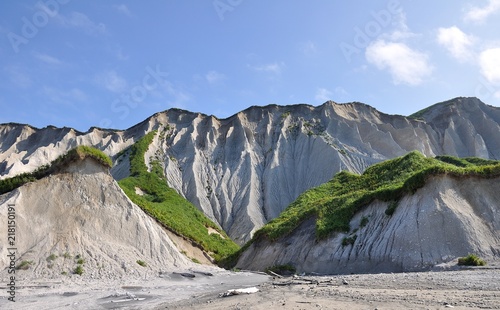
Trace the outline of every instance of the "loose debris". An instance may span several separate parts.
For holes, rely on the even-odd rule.
[[[219,294],[219,297],[226,297],[243,294],[251,294],[259,292],[259,289],[256,287],[251,287],[249,288],[239,289],[235,289],[229,290],[226,292]]]

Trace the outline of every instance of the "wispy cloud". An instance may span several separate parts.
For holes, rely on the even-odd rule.
[[[500,10],[500,0],[489,0],[487,5],[483,7],[473,7],[465,11],[464,19],[467,21],[478,22],[483,22],[491,15],[492,15]]]
[[[132,15],[132,14],[128,7],[124,4],[118,4],[120,5],[115,5],[114,8],[119,12],[127,16],[131,17]]]
[[[73,88],[69,90],[63,90],[46,86],[42,89],[43,93],[48,99],[50,103],[67,105],[75,107],[77,102],[83,102],[87,100],[87,95],[81,90],[77,88]]]
[[[439,28],[437,36],[438,43],[445,47],[449,51],[453,57],[462,62],[468,60],[472,59],[472,52],[470,49],[474,42],[474,37],[466,34],[457,27],[453,26],[448,28]]]
[[[59,65],[63,64],[63,62],[57,58],[49,55],[36,52],[34,52],[33,55],[35,58],[47,64],[52,65]]]
[[[307,56],[313,56],[313,55],[317,54],[318,50],[316,45],[315,43],[311,41],[307,41],[307,42],[301,44],[300,49],[303,54]]]
[[[318,101],[322,102],[322,103],[332,99],[333,94],[332,92],[325,88],[319,88],[316,90],[315,99]]]
[[[71,27],[83,30],[87,34],[107,34],[107,30],[104,23],[98,23],[93,21],[86,15],[82,13],[78,12],[71,12],[70,14],[66,15],[59,14],[55,17],[58,22],[62,25],[66,27]]]
[[[95,79],[95,82],[110,91],[115,93],[119,93],[125,91],[127,87],[128,84],[125,78],[121,77],[117,72],[113,70],[108,70],[110,71],[103,72],[97,75]]]
[[[223,80],[226,78],[225,75],[214,70],[210,71],[205,75],[205,77],[206,81],[210,84],[214,84]]]
[[[481,72],[486,79],[491,83],[495,85],[500,85],[500,48],[492,48],[484,51],[480,54],[479,61]]]
[[[284,67],[285,69],[285,64],[282,62],[276,62],[268,64],[254,66],[250,65],[248,65],[248,67],[255,71],[262,72],[266,72],[276,74],[280,74],[283,69]]]
[[[186,103],[190,101],[192,97],[192,95],[188,92],[176,86],[172,83],[168,81],[166,81],[163,85],[163,89],[166,93],[168,100],[167,98],[167,103],[171,106],[175,107],[186,108]]]
[[[4,68],[4,70],[7,74],[11,83],[16,87],[19,88],[24,89],[28,88],[32,86],[32,80],[29,73],[22,67],[11,65],[13,66],[8,66]]]
[[[377,40],[366,48],[365,58],[368,62],[374,65],[380,70],[386,70],[391,74],[394,84],[405,84],[414,86],[422,83],[432,72],[432,67],[428,62],[428,56],[425,54],[414,50],[404,43],[387,42],[383,40]]]

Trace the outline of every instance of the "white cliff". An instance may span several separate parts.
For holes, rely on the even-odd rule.
[[[167,233],[158,223],[130,201],[106,169],[88,157],[82,161],[71,165],[67,170],[24,185],[15,190],[0,196],[0,216],[6,220],[10,214],[15,223],[14,239],[9,240],[6,232],[0,236],[0,275],[8,278],[7,269],[11,265],[9,241],[13,241],[15,250],[15,267],[22,262],[32,262],[27,270],[16,270],[16,279],[67,279],[80,264],[83,269],[82,278],[103,279],[119,279],[123,277],[141,278],[147,273],[154,274],[182,270],[196,265],[180,252]],[[138,265],[138,261],[144,262],[145,266]]]
[[[447,176],[438,176],[430,179],[425,186],[412,195],[408,195],[401,199],[393,215],[386,215],[387,203],[376,201],[366,206],[354,216],[350,223],[352,231],[348,234],[342,233],[334,233],[328,238],[318,241],[315,233],[316,227],[314,218],[305,221],[293,233],[274,242],[270,241],[266,238],[258,238],[240,257],[237,267],[254,270],[264,270],[269,267],[290,264],[297,268],[297,272],[332,274],[400,272],[427,270],[439,264],[452,262],[472,252],[488,260],[497,260],[500,255],[500,208],[498,204],[500,200],[500,178],[490,179],[482,179],[474,177],[462,178],[454,178]],[[353,244],[343,244],[343,238],[356,236]]]
[[[128,153],[118,154],[151,130],[159,130],[144,160],[158,159],[163,162],[168,183],[224,229],[236,241],[241,244],[248,240],[255,231],[277,215],[304,191],[327,181],[336,173],[342,170],[361,172],[371,164],[405,154],[415,149],[428,156],[446,154],[459,156],[477,156],[495,159],[500,158],[500,109],[486,105],[475,98],[458,98],[432,107],[419,115],[420,119],[382,113],[367,105],[359,103],[341,104],[329,102],[317,107],[306,105],[251,107],[226,119],[174,109],[158,113],[141,123],[124,131],[93,129],[83,134],[72,129],[51,127],[39,129],[24,125],[8,124],[0,125],[0,177],[4,178],[34,169],[53,160],[73,147],[82,144],[97,147],[114,158],[113,176],[118,179],[128,176]]]

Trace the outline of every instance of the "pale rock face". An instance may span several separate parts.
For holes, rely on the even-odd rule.
[[[500,208],[497,203],[500,199],[500,178],[490,179],[434,177],[413,195],[404,197],[399,203],[393,215],[389,216],[385,214],[387,203],[375,202],[367,206],[351,220],[351,233],[333,233],[329,238],[319,241],[315,240],[315,219],[310,219],[289,235],[273,242],[261,238],[254,242],[242,255],[237,265],[238,269],[263,270],[270,266],[291,264],[297,268],[297,272],[332,274],[400,272],[427,270],[438,264],[447,263],[470,253],[474,253],[485,259],[497,259],[500,255]],[[357,228],[356,239],[353,245],[342,246],[342,239],[348,236]],[[369,219],[365,227],[359,227],[362,217]]]
[[[195,266],[176,247],[161,226],[130,201],[111,176],[102,166],[89,159],[69,167],[67,172],[53,175],[25,185],[9,193],[0,196],[0,217],[7,220],[9,204],[15,209],[16,232],[15,231],[16,265],[23,261],[32,261],[33,265],[26,271],[18,271],[15,276],[20,279],[24,274],[29,278],[63,278],[62,271],[70,274],[77,265],[75,256],[79,255],[85,260],[83,277],[110,279],[118,279],[124,276],[142,277],[145,272],[154,273],[186,269]],[[0,268],[4,273],[9,265],[7,234],[3,232],[0,236]],[[137,259],[147,263],[147,268],[137,264]],[[48,259],[52,254],[54,259]]]
[[[130,129],[123,131],[93,129],[85,134],[66,128],[52,128],[36,129],[28,126],[8,124],[0,126],[0,178],[32,170],[49,162],[78,144],[95,146],[110,156],[114,156],[154,129],[159,131],[145,157],[146,162],[158,160],[163,163],[168,183],[224,229],[239,244],[246,242],[256,230],[279,214],[304,191],[327,181],[342,169],[360,173],[372,164],[417,150],[428,156],[446,154],[460,156],[478,156],[495,159],[500,158],[500,109],[488,106],[474,98],[459,98],[432,107],[417,120],[401,116],[384,114],[362,103],[340,104],[329,102],[317,107],[307,105],[252,107],[225,119],[174,109],[159,113]],[[126,151],[120,158],[116,158],[112,173],[117,180],[128,176],[128,156]]]

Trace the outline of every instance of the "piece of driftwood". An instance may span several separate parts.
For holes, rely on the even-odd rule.
[[[219,294],[219,297],[226,297],[243,294],[251,294],[259,292],[259,289],[256,287],[251,287],[249,288],[239,289],[235,289],[229,290],[226,292]]]

